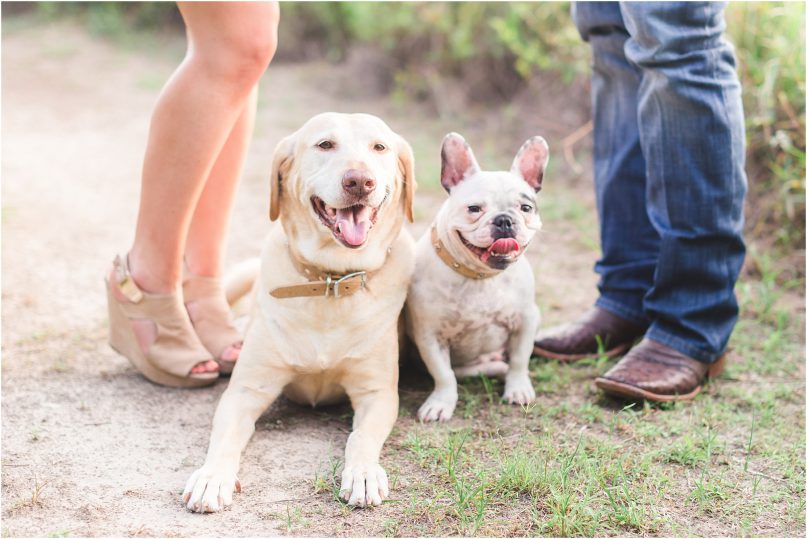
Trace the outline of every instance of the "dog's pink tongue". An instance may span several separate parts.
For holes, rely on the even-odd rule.
[[[490,252],[502,255],[517,251],[521,248],[518,243],[514,238],[500,238],[495,241],[488,249]]]
[[[336,226],[342,237],[349,245],[356,246],[360,246],[366,241],[368,233],[372,225],[370,218],[370,208],[366,206],[356,206],[337,210],[336,221]]]

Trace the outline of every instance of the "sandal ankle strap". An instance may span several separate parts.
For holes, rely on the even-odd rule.
[[[136,284],[128,268],[128,254],[124,258],[120,255],[116,255],[113,264],[116,282],[117,285],[122,294],[130,301],[134,303],[139,303],[144,297],[143,293]]]

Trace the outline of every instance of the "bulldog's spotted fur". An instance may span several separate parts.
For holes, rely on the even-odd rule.
[[[528,362],[541,316],[534,300],[534,276],[528,261],[521,256],[541,224],[535,201],[548,159],[548,146],[542,137],[535,137],[524,143],[515,158],[510,171],[481,171],[471,149],[459,134],[449,134],[443,141],[441,182],[450,195],[437,214],[434,225],[440,242],[456,262],[475,273],[479,278],[469,278],[454,269],[437,255],[430,231],[416,244],[416,268],[405,306],[407,333],[417,346],[420,354],[435,382],[435,389],[417,413],[421,421],[448,420],[452,415],[458,399],[456,377],[483,374],[505,378],[504,399],[511,403],[526,404],[534,400],[535,394],[528,372]]]

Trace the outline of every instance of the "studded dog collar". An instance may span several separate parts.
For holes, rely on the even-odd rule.
[[[479,272],[464,265],[457,261],[447,250],[439,238],[436,225],[432,223],[431,230],[431,242],[436,253],[441,260],[449,267],[456,272],[468,278],[478,280],[489,278],[497,274],[499,272]]]
[[[360,290],[367,288],[367,281],[380,270],[370,272],[362,271],[349,272],[342,274],[332,273],[315,266],[304,263],[289,246],[289,252],[292,263],[299,274],[308,279],[310,283],[277,287],[270,291],[270,295],[279,299],[302,297],[332,297],[336,298],[353,295]]]

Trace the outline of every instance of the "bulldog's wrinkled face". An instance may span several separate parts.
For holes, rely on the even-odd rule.
[[[365,114],[349,114],[325,113],[314,117],[291,137],[293,163],[290,167],[289,178],[278,190],[288,189],[291,204],[307,206],[307,211],[313,221],[337,241],[348,248],[358,249],[365,245],[381,213],[395,201],[400,200],[404,177],[401,163],[405,142],[377,117]]]
[[[444,139],[442,151],[442,169],[441,182],[450,195],[446,210],[450,233],[455,234],[465,249],[487,266],[496,269],[505,269],[521,255],[542,224],[536,208],[536,196],[541,187],[544,170],[548,161],[548,146],[542,137],[533,137],[523,144],[514,160],[510,171],[481,171],[469,146],[459,134],[451,133]]]

